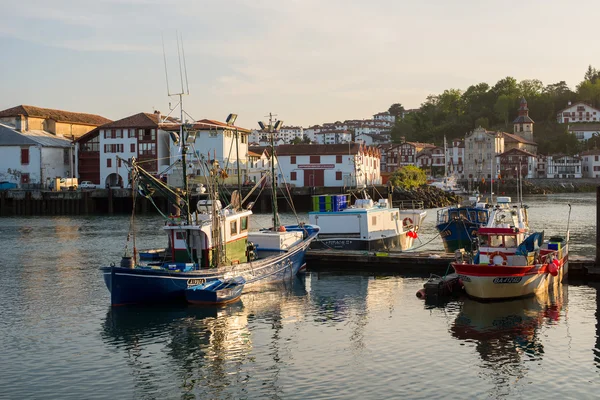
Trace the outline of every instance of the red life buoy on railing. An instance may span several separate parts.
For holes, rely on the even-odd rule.
[[[413,225],[413,221],[412,219],[407,217],[403,219],[403,225],[406,226],[411,226]]]
[[[489,261],[490,265],[494,265],[494,258],[499,255],[502,259],[501,265],[508,265],[507,264],[507,257],[504,253],[499,251],[495,251],[489,255]],[[499,265],[501,264],[495,264],[495,265]]]

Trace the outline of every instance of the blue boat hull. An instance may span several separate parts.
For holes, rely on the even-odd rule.
[[[225,275],[230,276],[241,276],[247,281],[246,286],[250,286],[255,284],[281,281],[292,277],[305,267],[305,253],[312,240],[316,237],[317,232],[312,232],[308,238],[285,253],[256,261],[225,267],[190,271],[188,272],[172,271],[161,268],[130,268],[115,266],[101,267],[105,282],[111,294],[111,305],[119,305],[145,303],[186,302],[185,290],[189,287],[218,279],[225,279]]]
[[[442,239],[446,252],[454,252],[458,249],[464,248],[470,250],[472,245],[472,241],[475,236],[475,232],[479,228],[479,224],[464,220],[459,220],[446,223],[438,224],[436,227]]]

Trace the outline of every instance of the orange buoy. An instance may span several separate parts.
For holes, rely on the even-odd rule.
[[[279,232],[286,232],[286,230],[285,226],[279,226],[278,229]]]

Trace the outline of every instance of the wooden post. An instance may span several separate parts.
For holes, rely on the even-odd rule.
[[[113,213],[113,190],[109,188],[108,191],[108,211],[109,215],[112,215]]]
[[[597,186],[596,195],[597,206],[596,213],[596,257],[595,261],[597,267],[598,266],[600,262],[600,186]]]

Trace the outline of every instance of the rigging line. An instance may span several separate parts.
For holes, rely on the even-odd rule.
[[[300,222],[298,215],[296,211],[293,203],[291,200],[291,194],[287,183],[285,178],[285,174],[283,172],[279,163],[277,163],[279,171],[281,174],[283,183],[285,188],[288,195],[287,197],[285,196],[286,201],[290,207],[296,219],[297,223],[301,223]]]

